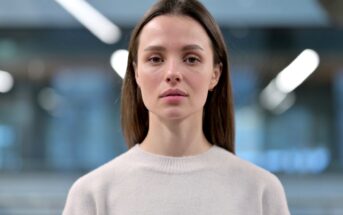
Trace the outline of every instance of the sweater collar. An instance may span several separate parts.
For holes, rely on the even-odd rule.
[[[144,168],[156,171],[168,173],[184,173],[203,170],[209,167],[210,161],[214,161],[212,159],[216,157],[216,151],[220,148],[214,144],[211,148],[206,151],[199,154],[187,156],[178,157],[168,156],[148,152],[142,149],[139,144],[137,144],[130,149],[131,155],[135,156],[132,158],[138,162],[134,165],[138,165]]]

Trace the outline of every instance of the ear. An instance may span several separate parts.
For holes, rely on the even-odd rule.
[[[220,78],[222,71],[222,63],[218,63],[214,66],[212,75],[209,87],[209,90],[212,91],[217,84]]]

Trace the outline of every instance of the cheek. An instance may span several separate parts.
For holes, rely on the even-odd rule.
[[[160,78],[158,74],[151,73],[151,71],[145,71],[141,69],[142,70],[138,70],[138,75],[139,83],[143,99],[144,103],[148,102],[149,99],[154,97],[158,94],[159,84],[161,83]]]
[[[140,75],[139,80],[140,78],[140,85],[142,86],[139,86],[143,89],[147,90],[151,89],[155,89],[157,85],[159,82],[158,77],[154,76],[150,74],[146,74],[142,72],[138,75]]]
[[[200,74],[202,75],[197,74],[192,77],[190,83],[191,81],[192,88],[193,88],[198,92],[202,94],[208,91],[211,78],[209,74]]]
[[[189,83],[189,88],[190,86],[193,92],[192,103],[197,106],[203,106],[205,103],[207,98],[208,92],[208,78],[206,77],[198,77],[200,76],[192,78],[192,79]]]

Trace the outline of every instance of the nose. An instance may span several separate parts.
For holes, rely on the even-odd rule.
[[[178,67],[178,63],[174,61],[175,62],[170,62],[168,66],[165,81],[168,83],[174,85],[182,81],[182,76],[180,72],[180,68]]]

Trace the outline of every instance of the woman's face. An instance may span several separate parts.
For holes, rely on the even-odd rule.
[[[219,79],[221,71],[220,65],[214,65],[213,58],[213,52],[210,39],[204,29],[198,22],[191,18],[186,16],[168,15],[161,15],[153,19],[145,25],[140,34],[139,41],[137,62],[135,66],[134,64],[136,80],[141,90],[143,101],[150,114],[166,119],[183,119],[195,114],[198,114],[201,118],[203,109],[209,90],[213,89],[217,83]]]

